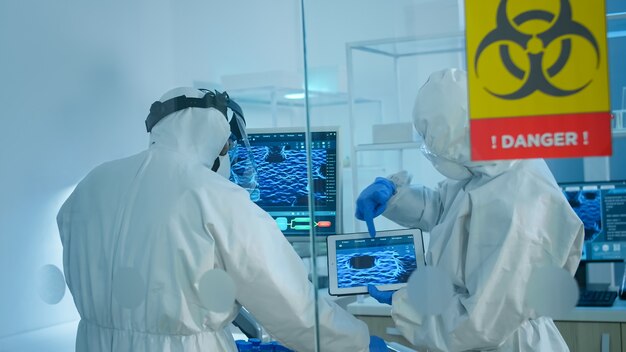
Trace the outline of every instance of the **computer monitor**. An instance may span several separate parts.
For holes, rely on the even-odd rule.
[[[585,242],[583,250],[583,259],[590,260],[626,259],[626,181],[610,181],[608,182],[595,182],[563,183],[559,184],[567,200],[584,224],[585,236]]]
[[[313,188],[315,201],[313,223],[317,237],[324,240],[327,235],[341,232],[341,192],[340,171],[338,157],[338,127],[321,128],[316,128],[311,132],[313,184],[309,186],[307,172],[306,135],[304,128],[248,129],[248,136],[257,169],[259,189],[260,193],[253,198],[256,204],[272,216],[283,233],[290,241],[305,241],[310,239],[311,214],[309,210],[308,190]],[[232,165],[231,181],[237,182],[237,165]]]

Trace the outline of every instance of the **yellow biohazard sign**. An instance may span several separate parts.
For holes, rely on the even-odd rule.
[[[470,117],[474,131],[491,140],[494,136],[479,128],[490,128],[485,123],[475,124],[478,120],[507,118],[568,116],[568,120],[559,120],[565,124],[573,118],[585,115],[585,121],[590,121],[589,114],[602,117],[610,123],[610,112],[606,35],[606,15],[603,1],[575,0],[466,0],[466,14],[467,58]],[[490,149],[498,149],[498,145],[485,140],[483,144]],[[530,153],[529,157],[541,155]]]

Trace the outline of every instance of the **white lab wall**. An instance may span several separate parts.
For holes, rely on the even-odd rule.
[[[168,88],[199,82],[219,82],[222,75],[279,70],[303,74],[303,63],[300,15],[300,2],[296,0],[275,0],[270,2],[197,0],[156,0],[89,2],[73,0],[45,1],[0,1],[0,103],[2,107],[0,149],[0,296],[0,350],[2,338],[78,319],[68,291],[60,304],[47,305],[38,297],[36,273],[43,265],[52,264],[62,268],[61,248],[55,221],[58,208],[73,186],[93,167],[105,161],[125,156],[142,150],[148,142],[143,123],[150,104]],[[325,21],[308,24],[309,65],[334,68],[345,75],[345,42],[411,35],[417,33],[447,32],[458,23],[455,1],[399,1],[391,7],[387,2],[351,0],[347,1],[309,1],[307,18]],[[252,127],[271,126],[273,111],[266,106],[246,106],[246,114]],[[330,117],[318,124],[346,124],[347,106],[328,109],[312,109],[312,113]],[[303,112],[300,107],[279,109],[278,125],[303,124]],[[350,182],[348,172],[343,178]]]
[[[256,16],[268,10],[264,4],[239,1],[223,2],[189,1],[183,6],[173,0],[93,2],[65,1],[46,2],[28,1],[0,3],[0,42],[3,54],[0,58],[0,98],[3,106],[0,151],[2,170],[0,177],[0,275],[3,288],[0,292],[0,338],[78,318],[68,293],[58,305],[46,305],[37,295],[36,273],[43,265],[52,264],[62,268],[61,248],[55,221],[56,211],[69,191],[91,168],[105,161],[134,153],[144,148],[148,140],[142,125],[150,103],[167,89],[177,85],[191,85],[195,79],[217,83],[221,74],[237,70],[285,69],[294,70],[302,63],[298,29],[297,3],[293,1],[273,1],[271,11],[283,14],[284,21],[271,21]]]
[[[3,106],[2,121],[0,195],[0,260],[2,289],[0,293],[0,337],[48,326],[77,318],[69,294],[58,305],[47,305],[37,296],[37,270],[47,263],[62,267],[60,243],[55,223],[56,211],[72,186],[92,167],[106,160],[123,156],[141,149],[146,143],[146,137],[141,130],[143,108],[149,101],[146,94],[159,67],[172,67],[170,49],[158,54],[157,38],[171,41],[167,4],[149,1],[129,3],[119,1],[103,3],[18,1],[0,3],[0,45],[3,53],[0,59],[0,98]],[[150,3],[152,16],[147,16],[141,9]],[[173,73],[166,70],[162,79],[167,84]]]
[[[170,8],[172,19],[175,24],[173,31],[175,38],[172,49],[175,54],[180,75],[189,79],[213,78],[216,83],[224,75],[280,70],[294,72],[303,68],[300,11],[299,1],[289,0],[258,1],[238,0],[221,1],[211,0],[196,0],[186,1],[182,4],[172,0]]]
[[[456,0],[395,0],[391,3],[386,1],[370,0],[345,0],[341,1],[323,0],[305,2],[307,38],[307,48],[309,65],[313,67],[317,66],[344,65],[346,60],[345,53],[345,43],[352,42],[390,38],[399,38],[416,35],[428,35],[458,31],[458,9]]]

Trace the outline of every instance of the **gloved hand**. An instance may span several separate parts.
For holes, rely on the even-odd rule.
[[[388,350],[387,346],[384,340],[381,338],[377,336],[372,335],[370,338],[369,351],[372,352],[387,352]]]
[[[387,203],[396,191],[395,183],[385,178],[377,177],[374,182],[362,191],[356,201],[356,210],[355,215],[357,219],[365,221],[366,223],[371,237],[375,237],[376,232],[375,229],[373,219],[383,213],[387,207]]]
[[[368,292],[370,296],[377,300],[380,303],[391,305],[392,303],[392,299],[393,293],[396,291],[381,291],[376,288],[377,287],[369,283],[368,288]]]

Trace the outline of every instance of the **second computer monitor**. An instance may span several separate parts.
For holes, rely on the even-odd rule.
[[[564,183],[560,184],[561,188],[569,203],[584,224],[585,240],[583,259],[591,260],[626,259],[626,181],[612,181],[610,182],[594,182]]]
[[[314,129],[311,133],[311,153],[312,185],[309,184],[307,170],[306,133],[303,128],[273,128],[271,129],[248,129],[248,137],[256,165],[259,191],[252,199],[256,204],[272,216],[283,234],[291,240],[308,240],[311,223],[315,228],[315,232],[318,237],[323,237],[340,232],[341,226],[340,203],[341,199],[338,160],[338,128]],[[313,190],[314,200],[314,213],[313,218],[309,208],[309,190]],[[238,166],[236,161],[232,166],[231,180],[237,182]],[[240,158],[244,163],[246,158]]]

